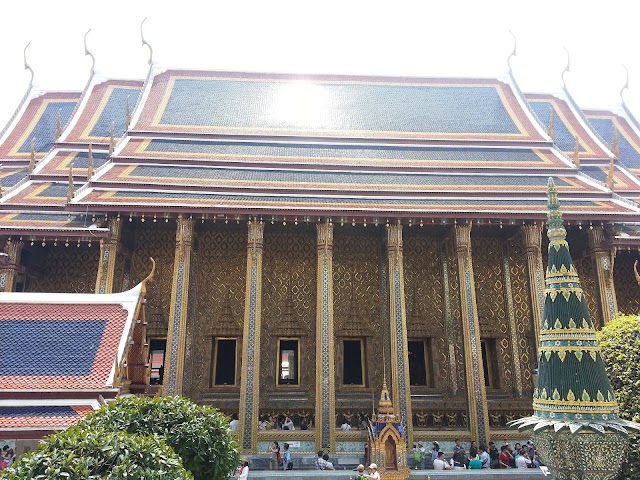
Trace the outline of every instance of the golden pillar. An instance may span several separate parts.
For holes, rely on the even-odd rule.
[[[597,290],[602,311],[603,326],[607,324],[617,313],[617,302],[613,278],[613,260],[610,249],[606,246],[604,230],[602,226],[594,226],[588,230],[589,239],[590,253],[595,261]]]
[[[170,395],[182,395],[185,349],[186,342],[188,293],[193,234],[193,220],[180,215],[177,220],[176,243],[171,300],[167,340],[167,349],[165,361],[165,376],[163,386],[164,393]]]
[[[257,443],[257,432],[259,409],[260,340],[261,330],[262,267],[264,224],[255,220],[248,225],[247,269],[246,280],[244,326],[243,335],[241,384],[239,418],[239,441],[241,449],[248,452],[255,451]]]
[[[334,350],[333,297],[333,266],[332,262],[333,244],[333,224],[328,222],[317,224],[317,292],[316,325],[316,405],[315,413],[316,443],[318,449],[335,451],[335,373]]]
[[[469,421],[471,436],[480,444],[487,444],[489,432],[488,408],[487,404],[480,336],[480,330],[475,291],[475,284],[471,253],[471,223],[461,225],[455,225],[454,230],[460,286],[460,295],[463,331],[465,366],[469,412]]]
[[[537,349],[541,326],[544,304],[544,271],[541,248],[542,232],[541,225],[537,223],[522,225],[523,242],[527,261],[528,280],[535,337],[535,348]]]
[[[5,292],[13,292],[15,287],[16,275],[20,266],[21,256],[23,245],[22,241],[10,239],[6,241],[4,250],[6,263],[0,267],[0,291]]]
[[[121,233],[122,225],[120,217],[109,219],[110,239],[101,239],[100,244],[100,259],[96,281],[95,293],[101,294],[112,293],[113,289],[114,276],[116,260],[120,244]]]
[[[394,405],[398,408],[400,420],[406,427],[409,445],[412,441],[412,415],[410,390],[408,348],[404,286],[403,253],[402,224],[387,226],[388,267],[389,289],[390,324],[391,372],[392,395]]]

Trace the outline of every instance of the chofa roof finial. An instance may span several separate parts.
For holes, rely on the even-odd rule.
[[[516,56],[517,54],[517,39],[515,35],[512,30],[509,30],[509,32],[513,38],[513,48],[511,52],[508,57],[507,62],[510,71],[512,71],[512,67],[511,64],[512,58]]]
[[[561,74],[561,78],[564,86],[566,87],[565,76],[566,73],[570,72],[570,54],[569,50],[565,47],[563,47],[567,55],[567,60],[566,65]]]
[[[90,181],[93,175],[94,167],[94,162],[92,150],[92,143],[89,143],[88,154],[88,158],[87,177],[87,181]]]
[[[579,168],[580,166],[580,144],[578,136],[576,136],[575,139],[575,145],[572,159],[575,166]]]
[[[148,64],[151,66],[153,63],[153,50],[151,46],[146,40],[144,36],[143,27],[143,26],[146,21],[148,17],[145,17],[141,23],[140,28],[141,37],[142,45],[146,45],[149,49],[149,57]]]
[[[35,166],[36,161],[35,158],[35,137],[33,137],[31,142],[30,163],[29,161],[28,172],[29,174],[33,173]]]
[[[91,30],[90,28],[86,33],[84,37],[84,42],[85,56],[88,56],[87,55],[91,57],[92,63],[90,72],[92,75],[95,71],[95,58],[93,54],[89,51],[87,44],[87,38],[88,34],[92,31]]]
[[[150,258],[152,264],[152,268],[151,271],[147,277],[142,281],[141,293],[141,297],[145,298],[147,289],[147,284],[153,281],[155,275],[156,269],[156,264],[155,260],[151,257]]]
[[[554,143],[555,141],[555,130],[554,126],[555,118],[555,111],[552,104],[550,110],[549,126],[548,124],[548,126],[547,133],[552,140]]]
[[[624,68],[625,72],[625,82],[619,93],[621,100],[623,104],[625,103],[623,95],[625,91],[629,88],[629,72],[627,68],[623,63],[622,66]]]
[[[31,85],[33,84],[34,74],[34,72],[30,65],[28,64],[27,57],[26,53],[29,46],[30,46],[30,42],[25,46],[23,55],[24,59],[24,69],[29,70],[31,75],[30,84]]]

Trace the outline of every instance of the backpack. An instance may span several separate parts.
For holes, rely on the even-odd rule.
[[[419,449],[414,452],[414,460],[417,462],[421,462],[422,460],[422,453]]]

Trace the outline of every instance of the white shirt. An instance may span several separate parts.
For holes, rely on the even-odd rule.
[[[515,458],[516,468],[520,469],[524,469],[528,468],[528,465],[531,464],[531,460],[524,456],[520,455]]]
[[[346,422],[341,425],[341,430],[344,431],[349,431],[351,430],[351,426],[347,423]]]
[[[490,458],[489,454],[485,451],[484,450],[480,456],[480,459],[482,463],[482,468],[490,468]]]
[[[433,462],[434,469],[436,470],[440,470],[451,469],[451,467],[446,461],[442,460],[436,458]]]
[[[378,471],[377,470],[374,472],[370,473],[367,477],[375,480],[380,480],[380,475]]]
[[[248,465],[247,467],[242,468],[242,470],[237,478],[239,479],[237,480],[246,480],[248,477],[249,469]]]
[[[289,421],[284,423],[283,426],[284,427],[286,427],[291,431],[295,430],[294,425],[294,424],[290,419]]]
[[[236,432],[238,430],[239,420],[235,419],[233,421],[232,419],[229,425],[232,432]]]

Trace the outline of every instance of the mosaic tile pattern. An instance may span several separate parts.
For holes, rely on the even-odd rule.
[[[45,164],[41,165],[38,173],[42,175],[59,175],[68,178],[70,165],[73,165],[73,170],[74,176],[79,175],[86,175],[86,170],[88,167],[88,151],[78,151],[58,150],[53,157],[48,159]],[[106,163],[107,159],[107,152],[101,152],[93,150],[92,154],[93,158],[94,170]]]
[[[614,125],[618,131],[618,144],[620,152],[620,160],[623,165],[631,169],[636,173],[640,170],[640,139],[629,125],[626,120],[609,112],[590,112],[585,112],[590,123],[609,147],[613,143]]]
[[[557,114],[554,109],[554,122],[555,144],[564,152],[573,152],[575,145],[575,136],[569,129],[563,118]],[[553,106],[551,102],[541,101],[534,101],[529,103],[532,109],[536,114],[542,123],[544,125],[548,126]],[[584,147],[581,144],[580,149],[581,153],[585,151]]]
[[[285,75],[168,71],[154,77],[150,95],[136,128],[143,130],[168,131],[198,131],[202,133],[302,134],[309,133],[333,136],[387,137],[468,136],[475,138],[501,138],[540,139],[539,135],[518,103],[510,87],[496,80],[412,79],[373,77],[297,77]]]
[[[127,313],[119,304],[40,304],[0,303],[0,331],[4,332],[0,339],[0,358],[10,358],[12,362],[3,362],[0,371],[3,380],[1,388],[9,388],[13,390],[58,389],[64,390],[105,388],[117,354],[117,349],[124,331]]]

